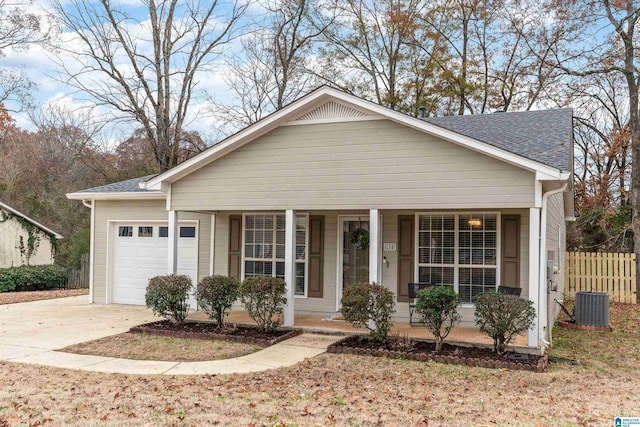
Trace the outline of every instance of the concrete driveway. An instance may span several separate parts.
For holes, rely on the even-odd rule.
[[[73,354],[55,351],[66,346],[125,332],[132,326],[158,319],[145,307],[89,304],[87,296],[74,297],[6,305],[0,305],[0,360],[108,373],[182,375],[205,374],[224,374],[262,371],[292,365],[325,352],[328,345],[340,338],[335,336],[304,334],[248,355],[230,359],[196,362],[175,362],[121,359],[99,356]]]
[[[57,349],[74,344],[125,332],[132,326],[158,319],[147,307],[133,306],[88,304],[88,295],[81,296],[5,305],[0,305],[0,361]]]

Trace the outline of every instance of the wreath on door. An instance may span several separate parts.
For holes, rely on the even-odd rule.
[[[366,229],[360,227],[351,232],[349,238],[350,242],[356,249],[360,250],[368,248],[369,244],[369,231],[365,230]]]

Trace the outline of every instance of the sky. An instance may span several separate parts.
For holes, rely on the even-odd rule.
[[[74,111],[81,111],[92,104],[86,95],[65,84],[63,75],[56,61],[63,61],[66,66],[77,67],[73,55],[63,54],[58,58],[54,52],[42,46],[34,45],[26,51],[7,51],[4,57],[0,57],[0,66],[17,72],[23,71],[36,85],[33,94],[37,108],[45,108],[49,105],[53,105]],[[215,138],[218,133],[211,130],[217,125],[215,118],[207,113],[207,102],[203,95],[204,93],[222,102],[233,102],[224,77],[228,70],[223,58],[220,57],[214,70],[197,77],[199,94],[189,106],[194,115],[188,129],[199,131],[204,138]],[[12,114],[18,127],[25,129],[34,129],[28,111]],[[116,127],[110,127],[111,133],[107,138],[118,139],[128,136],[133,128],[129,125],[120,124]],[[35,0],[28,7],[29,11],[44,16],[49,6],[48,0]],[[72,33],[64,30],[59,36],[59,41],[67,48],[74,50],[75,42]],[[112,3],[120,3],[135,15],[139,13],[132,4],[139,3],[132,0],[112,1]],[[107,112],[106,108],[100,108],[91,113],[96,116],[101,116]],[[257,9],[250,9],[248,15],[259,16],[262,11]],[[141,31],[139,25],[135,25],[130,32]],[[239,48],[239,41],[236,40],[232,49]],[[234,55],[230,50],[229,55]]]

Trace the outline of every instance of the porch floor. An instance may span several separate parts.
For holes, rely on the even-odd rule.
[[[302,329],[324,333],[333,334],[340,334],[367,333],[366,328],[356,329],[347,322],[339,320],[326,320],[323,316],[314,315],[296,314],[294,318],[294,326]],[[455,326],[451,331],[445,342],[454,343],[478,344],[492,346],[492,340],[481,333],[477,327]],[[413,338],[426,339],[433,339],[433,335],[424,327],[416,326],[411,327],[409,323],[399,322],[394,323],[391,333]],[[227,318],[227,322],[245,324],[255,324],[244,310],[232,310]],[[513,348],[518,351],[523,351],[528,349],[528,340],[527,335],[517,336],[512,345]],[[189,320],[208,320],[207,314],[198,311],[196,312],[191,312],[188,317]]]

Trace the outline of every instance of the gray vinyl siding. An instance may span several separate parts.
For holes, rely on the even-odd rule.
[[[167,220],[168,215],[165,206],[165,200],[124,200],[122,201],[95,201],[95,210],[94,262],[93,266],[94,272],[94,279],[93,302],[106,304],[107,272],[107,254],[108,240],[107,235],[108,221],[161,220]],[[198,279],[209,274],[210,236],[211,231],[210,224],[210,215],[185,212],[178,212],[179,220],[198,220],[198,233],[199,239],[198,246]]]
[[[547,304],[548,312],[547,338],[549,340],[551,329],[559,313],[560,307],[554,300],[562,300],[564,293],[564,281],[566,242],[566,225],[563,194],[561,193],[550,196],[548,200],[546,239],[546,250],[545,259],[541,262],[545,262],[550,252],[553,252],[553,258],[554,264],[558,269],[558,274],[554,274],[554,285],[557,289],[548,293],[548,300]]]
[[[178,210],[219,210],[238,211],[295,209],[299,210],[366,209],[405,209],[522,208],[534,206],[534,174],[501,161],[387,120],[379,120],[280,127],[190,174],[172,184],[172,208]]]

